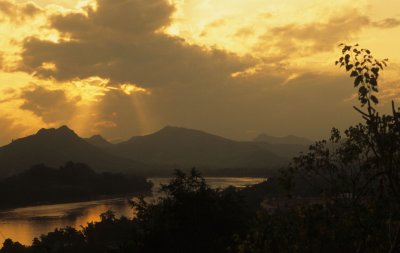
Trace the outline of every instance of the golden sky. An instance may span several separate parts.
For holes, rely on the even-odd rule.
[[[31,134],[43,127],[55,127],[66,124],[84,137],[99,133],[111,140],[125,139],[135,135],[147,134],[169,125],[199,129],[239,140],[251,139],[262,132],[278,136],[293,134],[314,138],[326,137],[332,126],[344,128],[359,121],[359,117],[352,109],[352,105],[357,103],[350,79],[333,64],[340,52],[337,45],[342,42],[353,44],[357,43],[371,50],[377,58],[390,58],[390,66],[384,73],[380,85],[383,111],[389,100],[398,98],[400,51],[396,49],[400,42],[400,2],[396,0],[325,1],[321,0],[95,0],[91,1],[69,0],[36,0],[32,1],[0,0],[0,144],[7,144],[11,139]]]

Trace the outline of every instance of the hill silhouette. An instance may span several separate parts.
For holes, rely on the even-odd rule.
[[[80,138],[75,132],[66,126],[63,126],[57,129],[41,129],[35,134],[24,138],[18,139],[7,145],[0,148],[0,173],[2,178],[25,170],[36,164],[45,164],[52,167],[58,167],[69,161],[85,163],[96,171],[124,171],[139,172],[147,169],[146,165],[124,158],[112,155]]]
[[[284,159],[256,143],[235,141],[201,131],[188,129],[180,127],[174,127],[168,126],[155,133],[144,136],[139,136],[133,137],[129,140],[115,145],[107,150],[116,155],[145,163],[149,163],[179,167],[222,168],[269,168],[278,166],[285,163],[287,159]]]
[[[217,175],[223,176],[236,175],[253,175],[250,169],[274,169],[286,164],[291,158],[308,147],[300,144],[284,144],[250,141],[235,141],[201,131],[178,127],[166,127],[152,134],[141,136],[136,136],[126,141],[116,144],[109,142],[100,135],[95,135],[89,138],[81,138],[72,130],[66,126],[55,129],[41,129],[35,134],[16,140],[9,144],[0,148],[0,177],[6,177],[27,169],[36,164],[45,164],[52,167],[58,167],[68,161],[84,163],[97,171],[125,172],[150,176],[169,175],[173,169],[197,167],[203,169],[211,175],[218,170]]]
[[[93,135],[93,136],[89,138],[85,138],[84,140],[97,147],[102,148],[109,148],[114,145],[112,143],[108,141],[100,135]]]
[[[315,143],[311,140],[303,137],[299,137],[294,135],[289,135],[282,137],[278,137],[272,136],[265,134],[260,134],[253,140],[256,142],[266,142],[271,144],[275,144],[294,145],[302,145],[307,146]]]
[[[7,178],[0,180],[0,208],[12,208],[37,204],[50,203],[57,203],[95,199],[101,197],[115,195],[129,195],[133,193],[150,193],[152,185],[144,177],[132,176],[127,176],[122,174],[106,172],[102,173],[97,173],[85,164],[79,163],[68,162],[59,168],[54,168],[43,165],[36,165],[27,170]]]

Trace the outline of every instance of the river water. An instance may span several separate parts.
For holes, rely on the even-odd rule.
[[[0,212],[0,243],[8,238],[26,245],[31,245],[33,238],[52,231],[56,228],[60,228],[68,226],[79,229],[87,223],[100,220],[100,214],[112,209],[115,213],[117,217],[124,216],[134,218],[134,211],[129,204],[127,198],[114,198],[110,199],[72,203],[47,205],[19,208]],[[225,188],[231,185],[239,188],[262,182],[265,179],[259,178],[239,178],[229,177],[211,178],[206,178],[207,183],[214,188]],[[147,201],[153,199],[157,194],[160,184],[169,182],[169,178],[151,178],[154,184],[153,191],[153,196],[147,197]]]

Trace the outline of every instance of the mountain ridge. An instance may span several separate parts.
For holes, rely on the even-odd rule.
[[[31,135],[15,140],[9,144],[0,148],[0,167],[1,177],[5,177],[22,171],[29,168],[34,165],[39,164],[44,164],[57,167],[69,161],[85,163],[97,171],[120,171],[131,170],[132,172],[141,170],[146,167],[144,164],[128,159],[115,156],[98,147],[94,146],[78,136],[75,132],[66,126],[62,126],[59,128],[41,129],[35,134]]]
[[[66,126],[62,126],[58,128],[41,129],[34,134],[15,140],[11,143],[0,148],[0,178],[27,169],[36,164],[45,164],[49,166],[59,166],[69,161],[85,163],[97,171],[120,171],[143,174],[160,175],[169,175],[173,169],[186,169],[194,167],[207,170],[234,169],[240,169],[244,171],[251,169],[273,169],[286,165],[291,158],[301,152],[306,150],[306,146],[298,144],[275,144],[259,141],[236,141],[203,131],[173,126],[167,126],[151,134],[140,136],[134,136],[127,140],[120,143],[114,144],[108,141],[100,135],[95,135],[89,138],[81,138],[71,129]]]

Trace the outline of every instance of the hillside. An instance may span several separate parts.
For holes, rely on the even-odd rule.
[[[58,167],[68,161],[85,163],[96,171],[122,171],[139,172],[147,168],[145,165],[132,161],[128,159],[115,156],[89,143],[81,138],[73,131],[65,126],[55,129],[41,129],[35,134],[24,138],[18,139],[7,145],[0,148],[0,174],[2,178],[20,172],[29,168],[33,165],[42,163],[54,167]]]
[[[69,162],[59,168],[53,168],[43,165],[36,165],[29,169],[5,179],[0,180],[0,209],[5,208],[12,208],[47,203],[59,203],[77,201],[90,200],[106,196],[124,195],[131,196],[131,194],[149,194],[152,186],[144,177],[132,176],[127,176],[122,174],[106,172],[104,173],[97,173],[90,168],[85,164]]]
[[[150,135],[134,137],[127,141],[115,145],[107,150],[116,155],[145,163],[165,165],[178,168],[183,167],[216,168],[269,168],[278,166],[286,163],[286,160],[267,150],[256,143],[235,141],[200,131],[177,127],[165,127],[159,131]]]

